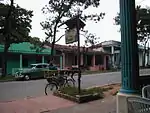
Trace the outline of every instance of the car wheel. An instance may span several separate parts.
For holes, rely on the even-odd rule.
[[[29,75],[25,75],[24,78],[26,80],[30,80],[30,79]]]

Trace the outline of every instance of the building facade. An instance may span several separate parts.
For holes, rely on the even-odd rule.
[[[28,42],[22,42],[24,43],[14,44],[13,44],[9,47],[7,61],[7,74],[12,74],[15,69],[18,68],[27,68],[31,65],[29,64],[42,63],[47,63],[49,61],[49,57],[50,55],[51,49],[46,49],[46,48],[41,51],[37,51],[37,49],[33,49],[33,45]],[[4,46],[2,45],[0,45],[0,68],[2,68],[2,57],[4,49]]]
[[[110,55],[109,53],[102,51],[92,49],[94,48],[80,47],[80,59],[81,63],[80,61],[80,66],[88,70],[94,71],[103,70],[109,69],[109,65]],[[77,51],[77,46],[71,46],[61,45],[55,44],[55,49],[58,53],[59,51],[58,55],[62,56],[62,68],[67,69],[65,68],[70,68],[74,66],[75,66],[79,65],[77,64],[78,60]],[[49,45],[49,48],[51,48],[51,45]]]
[[[121,42],[112,40],[108,41],[105,41],[100,43],[101,47],[106,51],[110,53],[111,53],[111,63],[113,67],[118,66],[116,67],[121,66],[121,56],[120,52],[121,48]],[[138,49],[139,47],[139,66],[143,66],[143,62],[144,58],[143,59],[144,55],[144,48],[143,47],[139,45]],[[148,63],[149,65],[149,52],[147,52],[145,56],[145,67]]]

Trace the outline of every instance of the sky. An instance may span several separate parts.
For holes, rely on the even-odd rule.
[[[119,26],[116,26],[115,23],[114,18],[117,14],[118,11],[119,13],[119,0],[101,0],[100,5],[100,7],[96,9],[92,9],[92,8],[87,11],[88,13],[97,12],[103,12],[106,14],[104,18],[99,22],[95,24],[96,23],[91,22],[87,22],[85,28],[86,30],[87,28],[89,32],[96,34],[96,36],[100,37],[99,42],[110,40],[122,41],[121,40],[121,38],[119,30]],[[44,40],[46,36],[45,35],[44,30],[42,30],[41,24],[39,23],[46,19],[42,13],[41,9],[47,4],[49,0],[14,0],[14,2],[20,6],[29,10],[33,10],[34,17],[33,15],[32,20],[32,29],[30,35],[34,37],[38,37],[42,40]],[[144,6],[142,7],[149,6],[150,8],[150,0],[136,0],[136,4],[140,5]],[[86,39],[82,36],[80,37],[81,45],[84,45],[84,40]],[[65,38],[63,38],[57,43],[60,44],[65,44]],[[65,31],[62,30],[61,33],[60,33],[57,35],[58,37],[62,35]]]

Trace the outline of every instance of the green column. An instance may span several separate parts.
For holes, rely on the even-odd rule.
[[[46,62],[45,61],[45,59],[43,55],[42,57],[42,63]]]
[[[122,67],[121,71],[122,77],[122,87],[120,91],[120,92],[125,93],[131,93],[129,94],[137,93],[139,88],[138,78],[139,74],[139,68],[138,51],[137,41],[136,30],[136,17],[135,4],[135,0],[120,0],[120,13],[121,31],[121,61]]]
[[[63,67],[63,56],[60,56],[60,69],[64,68]]]
[[[22,68],[22,54],[20,54],[20,68]]]

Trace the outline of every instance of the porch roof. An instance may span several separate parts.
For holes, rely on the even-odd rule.
[[[32,47],[34,47],[34,45],[28,42],[22,42],[24,43],[12,44],[11,45],[8,50],[8,52],[17,53],[32,54],[50,54],[51,53],[51,49],[49,48],[50,49],[44,48],[40,51],[37,51],[37,49]],[[0,45],[0,52],[4,52],[4,45]]]
[[[77,46],[71,46],[63,45],[55,44],[54,48],[56,48],[54,49],[62,52],[66,52],[73,53],[77,52],[77,48],[78,50]],[[94,54],[92,53],[99,54],[112,54],[105,51],[104,52],[102,51],[96,51],[91,48],[85,47],[80,47],[80,51],[81,53],[85,53]],[[47,44],[48,48],[51,48],[51,44]]]
[[[91,54],[100,55],[104,54],[102,55],[111,55],[111,53],[99,51],[88,51],[87,54]]]

